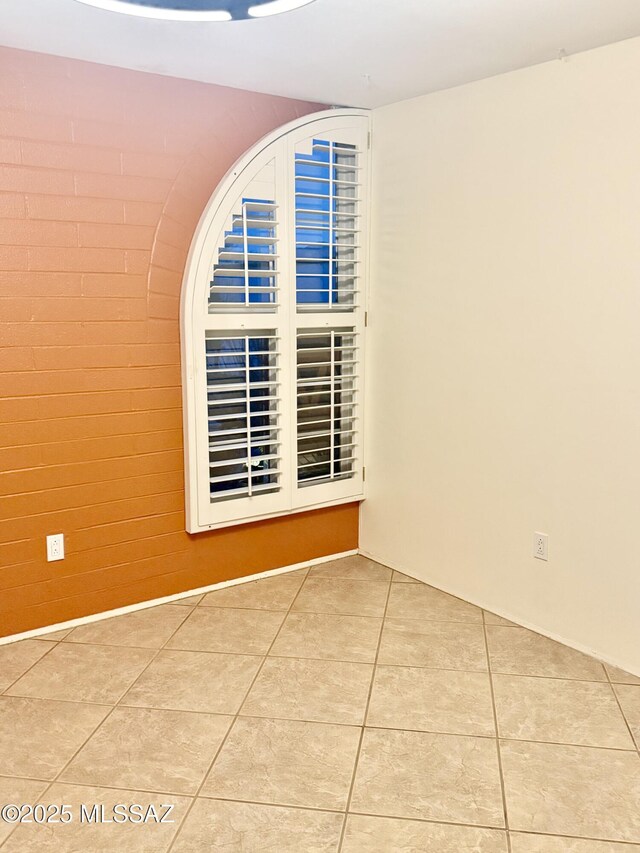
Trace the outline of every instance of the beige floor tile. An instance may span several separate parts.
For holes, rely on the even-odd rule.
[[[380,627],[385,624],[351,811],[345,838],[344,853],[506,853],[483,627],[478,608],[395,573],[360,556],[240,586],[203,596],[0,647],[0,760],[0,801],[121,802],[176,802],[183,811],[221,749],[174,853],[215,849],[287,853],[337,852],[344,810],[369,691]],[[486,612],[512,839],[512,853],[640,853],[640,759],[627,730],[628,722],[640,744],[640,678],[610,666],[606,669],[593,659]],[[165,853],[177,826],[121,825],[8,828],[0,823],[1,852]],[[173,620],[179,626],[167,649],[157,652]],[[45,795],[45,787],[60,771],[65,781]],[[391,610],[405,615],[381,619],[388,593]],[[284,612],[306,576],[292,614]],[[234,713],[242,711],[225,741]],[[177,793],[140,794],[142,789]],[[109,707],[126,693],[119,708]]]
[[[283,611],[263,611],[244,609],[218,608],[198,606],[188,617],[168,643],[166,647],[183,650],[226,652],[241,654],[266,654],[285,616]]]
[[[296,573],[288,573],[235,585],[208,593],[201,602],[201,606],[207,606],[241,608],[265,610],[288,610],[304,580],[304,576]]]
[[[508,674],[551,677],[595,681],[606,681],[603,665],[596,660],[584,654],[524,628],[507,628],[499,626],[486,626],[491,668],[493,672]]]
[[[484,620],[487,625],[497,625],[507,627],[519,627],[517,624],[500,616],[489,611],[484,611]]]
[[[199,594],[191,596],[184,598],[176,600],[172,603],[178,606],[195,606],[199,604],[202,600],[204,598],[204,594]]]
[[[397,571],[394,571],[392,577],[392,582],[405,583],[421,583],[421,581]]]
[[[241,709],[242,715],[358,725],[362,725],[373,669],[372,665],[347,662],[304,660],[268,657]]]
[[[172,795],[152,794],[131,790],[115,790],[56,783],[45,796],[47,803],[68,804],[74,819],[67,824],[24,825],[17,828],[2,848],[3,853],[164,853],[175,835],[190,802],[187,798]],[[143,815],[151,805],[155,808],[159,822],[168,810],[162,804],[173,805],[174,809],[165,816],[174,823],[156,823],[150,818],[147,822],[103,823],[90,823],[86,820],[81,820],[81,804],[89,807],[86,814],[90,815],[93,804],[104,808],[105,820],[112,817],[114,804],[140,804]]]
[[[275,656],[328,659],[367,662],[374,662],[382,624],[381,618],[332,614],[290,613],[286,618],[270,653]]]
[[[493,680],[499,733],[501,737],[518,739],[625,749],[634,748],[625,722],[609,684],[533,677],[494,675]]]
[[[135,647],[156,649],[162,646],[188,615],[184,608],[168,605],[161,605],[102,620],[77,627],[71,631],[65,642],[84,643],[100,645]]]
[[[639,749],[640,749],[640,686],[628,685],[616,685],[615,690],[624,714]]]
[[[261,658],[256,656],[163,650],[135,683],[122,700],[121,705],[188,711],[197,711],[224,714],[236,714],[261,664]]]
[[[20,806],[24,804],[34,805],[41,802],[40,796],[48,786],[47,782],[24,779],[0,777],[0,806],[9,804]],[[7,838],[14,828],[13,824],[0,818],[0,845]]]
[[[376,617],[383,616],[390,584],[386,582],[322,578],[308,577],[292,606],[292,611],[299,612],[330,613]]]
[[[501,752],[509,825],[514,830],[640,843],[640,758],[636,752],[631,752],[583,747],[510,741],[501,741]]]
[[[358,580],[387,581],[391,580],[392,570],[381,564],[362,556],[357,555],[312,566],[309,572],[309,577],[336,578]]]
[[[36,639],[47,641],[58,641],[63,639],[74,629],[69,628],[51,632]]]
[[[74,644],[63,642],[58,645],[7,691],[8,695],[25,696],[97,703],[115,703],[124,693],[154,656],[154,650],[130,648],[115,652],[112,647]]]
[[[219,715],[133,708],[116,708],[60,776],[60,780],[73,783],[102,786],[132,788],[178,794],[195,794],[232,722],[232,717]]]
[[[391,818],[349,815],[341,853],[507,853],[506,832],[472,827],[466,827]]]
[[[392,584],[386,616],[394,618],[445,621],[473,622],[482,623],[482,613],[481,609],[439,590],[424,584]]]
[[[497,827],[505,826],[496,743],[493,739],[378,729],[365,729],[350,809],[354,812]]]
[[[367,719],[367,726],[484,736],[495,736],[495,728],[489,674],[483,673],[404,667],[377,666]]]
[[[106,706],[2,696],[0,700],[0,775],[21,776],[52,780],[98,726],[111,709]]]
[[[378,660],[379,664],[418,666],[447,669],[487,671],[487,662],[484,630],[481,625],[447,622],[434,622],[414,620],[386,619],[383,629]]]
[[[217,850],[233,853],[336,853],[342,827],[343,816],[335,813],[222,801],[199,799],[195,803],[173,848],[171,853],[200,853]],[[211,846],[215,838],[215,847]]]
[[[640,846],[636,845],[621,844],[613,842],[598,841],[561,837],[533,835],[518,833],[511,833],[511,847],[512,853],[640,853]]]
[[[0,693],[12,684],[49,651],[54,647],[55,643],[28,639],[0,646]]]
[[[608,664],[605,664],[605,668],[611,681],[615,683],[640,685],[640,677],[634,675],[616,667],[614,667]]]
[[[202,789],[201,796],[292,806],[304,806],[323,809],[345,810],[361,733],[360,727],[295,721],[238,717]]]

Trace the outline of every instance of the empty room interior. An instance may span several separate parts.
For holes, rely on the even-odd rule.
[[[640,2],[631,0],[5,0],[0,5],[0,853],[640,853]]]

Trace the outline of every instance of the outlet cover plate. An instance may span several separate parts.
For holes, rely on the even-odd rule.
[[[548,535],[540,532],[535,532],[533,540],[533,557],[539,559],[546,561],[548,560]]]
[[[47,550],[47,561],[56,561],[64,559],[64,534],[55,534],[46,536]]]

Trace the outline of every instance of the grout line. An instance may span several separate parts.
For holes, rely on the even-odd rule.
[[[335,809],[323,807],[286,803],[279,803],[268,801],[239,798],[234,798],[201,794],[199,798],[211,801],[222,802],[240,803],[277,808],[293,809],[301,811],[309,811],[342,815],[344,814],[344,809]]]
[[[419,734],[440,735],[444,737],[463,737],[487,740],[495,739],[495,735],[490,735],[466,731],[447,731],[435,729],[377,725],[367,723],[361,726],[356,722],[344,722],[326,719],[321,720],[282,716],[275,714],[257,714],[219,710],[201,710],[143,704],[126,704],[126,694],[118,703],[118,707],[134,710],[149,710],[173,712],[211,717],[215,716],[264,720],[273,720],[345,727],[346,728],[363,728],[379,731],[387,731],[410,732]],[[636,752],[635,744],[629,748],[606,746],[595,744],[581,744],[565,741],[536,740],[531,738],[499,737],[499,741],[506,742],[526,743],[559,746],[566,746],[589,749],[607,750],[613,752]],[[91,702],[63,699],[50,699],[37,697],[11,696],[7,698],[32,699],[38,702],[59,702],[68,704],[87,705],[95,707],[114,707],[107,703]],[[31,778],[0,772],[0,777]],[[372,663],[365,663],[364,666],[372,667]],[[290,658],[294,660],[304,660],[306,659]]]
[[[508,834],[504,827],[498,827],[486,824],[469,824],[443,820],[418,818],[404,815],[391,815],[368,812],[358,810],[349,813],[354,815],[377,818],[383,820],[399,820],[421,824],[434,824],[439,826],[458,827],[473,829],[483,829],[501,833],[508,839]],[[514,833],[554,839],[565,839],[581,841],[593,841],[602,844],[611,844],[628,845],[633,848],[637,847],[637,842],[631,841],[622,841],[615,839],[607,839],[589,836],[580,836],[550,833],[537,830],[510,830]]]
[[[482,823],[472,824],[429,818],[428,819],[406,815],[386,814],[358,810],[349,812],[347,816],[354,815],[390,821],[399,820],[424,825],[432,825],[470,829],[482,829],[507,835],[505,828]],[[317,807],[308,805],[278,803],[246,799],[234,799],[203,794],[200,798],[206,800],[254,805],[277,809],[288,809],[330,814],[345,814],[344,810]],[[528,835],[553,839],[562,839],[597,842],[601,844],[615,844],[635,849],[638,842],[587,836],[579,836],[521,829],[511,831],[521,835]],[[134,789],[120,786],[102,785],[95,785],[87,783],[63,782],[59,783],[80,788],[88,788],[109,791],[134,791]],[[174,796],[190,800],[194,795],[148,789],[136,788],[134,792],[162,796]],[[0,773],[0,778],[9,778],[13,780],[40,782],[45,786],[50,786],[52,782],[28,777],[4,777]]]
[[[86,646],[118,649],[124,651],[131,649],[149,652],[160,651],[175,652],[181,654],[196,654],[219,655],[238,657],[261,658],[265,656],[255,652],[234,652],[197,648],[188,648],[164,647],[156,648],[129,646],[118,646],[101,643],[81,643],[62,640],[58,642],[74,646]],[[415,663],[405,664],[394,662],[377,663],[378,667],[394,669],[416,669],[437,672],[466,673],[481,675],[488,675],[488,669],[475,669],[429,666]],[[290,655],[269,653],[270,658],[289,660],[310,660],[328,663],[347,663],[372,666],[375,659],[350,659],[323,657],[315,657],[304,655]],[[494,672],[495,676],[521,679],[534,679],[546,681],[560,681],[606,686],[608,682],[566,677],[534,675],[527,674]],[[28,696],[24,694],[16,694],[4,692],[0,694],[13,698],[33,698],[59,702],[69,702],[96,705],[109,705],[112,703],[74,699]],[[4,690],[9,691],[15,684],[44,658],[52,649],[50,649]],[[615,686],[628,686],[623,684],[611,683]],[[515,738],[502,738],[507,739],[520,740]]]
[[[391,580],[388,578],[374,577],[355,577],[347,575],[323,574],[312,574],[313,566],[309,569],[308,579],[315,581],[347,581],[359,584],[360,583],[369,583],[388,584]],[[321,563],[319,567],[323,567]]]
[[[47,641],[57,645],[62,644],[74,646],[97,646],[123,650],[132,649],[150,652],[159,650],[187,654],[201,654],[224,655],[235,657],[264,657],[261,653],[244,651],[239,652],[191,647],[180,648],[173,646],[171,648],[128,645],[120,645],[97,642],[82,642],[66,637],[56,641]],[[511,678],[522,678],[606,685],[608,681],[574,677],[569,675],[553,676],[518,672],[492,671],[493,675]],[[437,666],[415,663],[406,664],[395,661],[388,661],[376,664],[382,667],[412,669],[422,669],[441,672],[487,674],[489,669],[479,669]],[[275,654],[271,652],[269,658],[312,660],[330,662],[373,664],[375,659],[364,659],[324,657],[314,657],[310,655]],[[53,646],[2,691],[0,695],[22,695],[6,693],[25,675],[53,650]],[[291,614],[300,615],[344,616],[346,614],[332,614],[300,613],[296,611],[285,611],[257,610],[253,612],[271,612],[284,613],[285,617]],[[346,618],[356,618],[386,622],[389,618],[350,615]],[[196,605],[184,608],[187,616],[195,609]],[[49,701],[83,701],[58,698]],[[618,686],[628,686],[620,682],[609,682]],[[249,608],[216,608],[224,610],[243,609]],[[89,704],[110,704],[101,702],[89,702]],[[49,698],[24,696],[23,698]]]
[[[485,613],[483,609],[482,613],[485,650],[489,675],[489,682],[495,732],[495,741],[502,800],[504,820],[504,826],[506,831],[507,853],[511,853],[512,849],[511,840],[509,829],[509,824],[506,793],[500,745],[498,719],[491,667],[491,662],[487,634]]]
[[[223,739],[207,769],[198,787],[179,827],[165,853],[170,853],[182,830],[205,784],[218,757],[222,751],[241,713],[242,708],[261,672],[267,660],[270,651],[275,643],[290,612],[308,577],[308,570],[302,583],[296,592],[268,648],[262,657],[263,658],[240,703],[231,723]]]
[[[483,829],[501,833],[506,836],[506,831],[504,827],[481,823],[477,824],[470,824],[453,821],[441,820],[434,818],[424,818],[395,814],[391,815],[357,810],[355,811],[350,811],[348,816],[353,815],[378,818],[385,820],[395,820],[408,821],[420,824],[434,824],[440,826],[469,828],[470,829]],[[418,849],[411,847],[412,851]],[[473,848],[475,850],[480,848]]]
[[[574,676],[566,675],[561,676],[551,675],[545,675],[517,672],[510,672],[491,669],[492,675],[496,676],[512,678],[524,678],[537,679],[551,681],[565,681],[575,683],[584,683],[598,685],[606,685],[607,683],[605,679],[595,680],[597,679],[578,678]]]
[[[621,753],[631,753],[636,751],[635,746],[627,747],[616,747],[587,744],[579,744],[563,741],[555,741],[539,740],[505,737],[499,737],[497,741],[501,742],[539,744],[540,745],[565,746],[582,749],[588,749]]]
[[[355,786],[355,783],[362,747],[373,688],[384,626],[385,619],[391,594],[393,573],[389,580],[382,621],[380,628],[374,661],[371,674],[371,678],[364,712],[359,741],[358,745],[349,789],[345,809],[345,814],[338,844],[337,853],[341,852],[343,845],[346,831],[349,812]]]
[[[547,680],[576,682],[605,685],[608,681],[583,678],[578,678],[568,675],[554,676],[517,672],[495,671],[494,675],[517,678],[533,678]],[[439,671],[466,672],[486,674],[489,669],[480,669],[430,666],[418,663],[403,664],[395,662],[378,663],[379,666],[390,667],[423,669]],[[238,652],[190,647],[180,648],[173,646],[162,650],[186,653],[198,653],[253,657],[264,657],[261,653],[244,651]],[[63,638],[54,642],[77,646],[84,645],[107,647],[117,649],[136,649],[146,651],[155,651],[157,647],[148,647],[91,642],[82,642]],[[269,653],[270,657],[352,663],[373,664],[374,660],[363,660],[307,656],[302,654],[296,655],[277,654]],[[256,610],[252,612],[271,612],[284,613],[285,617],[291,615],[347,616],[347,614],[335,613],[318,613],[281,610]],[[347,618],[356,618],[383,621],[381,617],[375,617],[349,614]],[[236,610],[249,608],[214,608],[223,610]],[[31,666],[34,666],[46,656],[44,655]],[[621,686],[627,686],[619,682],[612,682]],[[194,604],[189,610],[196,609]],[[213,608],[207,606],[207,610],[213,610]],[[458,624],[472,624],[470,623],[454,623]],[[442,624],[431,622],[428,624]],[[388,621],[388,616],[384,621]],[[10,689],[10,684],[6,689]]]
[[[640,736],[637,740],[634,733],[615,688],[616,686],[610,679],[609,674],[605,666],[605,671],[607,676],[608,682],[612,692],[628,731],[639,757],[640,757]],[[639,687],[638,692],[640,697],[640,689]],[[620,687],[625,685],[616,685]]]
[[[554,839],[568,839],[572,841],[578,841],[597,842],[601,845],[605,844],[630,845],[630,850],[637,849],[638,841],[629,841],[617,839],[612,839],[590,836],[578,836],[562,834],[554,834],[542,831],[526,830],[512,830],[513,833],[525,835],[537,836]]]
[[[15,779],[25,781],[39,782],[47,786],[50,784],[50,780],[39,778],[35,776],[16,774],[8,774],[4,772],[0,772],[0,779]]]
[[[5,694],[2,698],[15,699],[31,699],[37,702],[43,702],[60,703],[78,705],[87,705],[95,707],[113,707],[113,704],[105,701],[88,701],[76,699],[58,698],[53,698],[20,694]],[[0,772],[0,775],[7,775]]]
[[[482,621],[473,621],[438,619],[429,619],[423,616],[419,617],[384,617],[381,615],[373,616],[369,614],[346,612],[331,610],[296,610],[295,613],[304,614],[324,615],[355,616],[374,618],[385,618],[392,622],[408,622],[418,624],[426,622],[438,624],[468,625],[482,628]],[[375,581],[371,583],[381,584],[381,582]],[[361,580],[357,583],[364,583]]]

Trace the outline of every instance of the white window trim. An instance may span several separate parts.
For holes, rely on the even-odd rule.
[[[370,114],[367,110],[337,109],[312,114],[284,125],[266,136],[237,161],[218,185],[201,217],[194,236],[186,264],[181,296],[181,348],[184,432],[186,529],[190,534],[362,500],[364,496],[365,428],[362,422],[365,392],[364,326],[367,309],[367,270],[369,257],[368,216],[370,192],[370,169],[363,171],[361,211],[364,216],[360,239],[360,256],[363,268],[359,310],[352,312],[336,312],[333,326],[354,327],[361,346],[359,364],[360,419],[358,440],[359,452],[358,473],[354,478],[307,487],[308,500],[306,504],[255,513],[239,518],[217,520],[212,523],[203,523],[198,498],[198,482],[202,483],[203,471],[197,460],[198,422],[197,412],[203,401],[197,385],[204,332],[201,323],[195,322],[198,300],[203,300],[203,263],[210,267],[212,238],[217,241],[218,231],[212,229],[222,206],[228,203],[229,193],[236,193],[239,180],[264,160],[264,150],[285,137],[299,138],[304,134],[322,136],[322,126],[341,120],[364,119],[369,127]],[[284,302],[292,302],[281,298],[277,318],[275,313],[247,314],[247,334],[253,329],[285,329],[285,334],[295,335],[295,330],[330,325],[317,312],[293,312],[290,318]],[[287,439],[295,445],[295,407],[288,402],[282,416],[288,419]],[[288,383],[295,375],[295,347],[289,347],[291,361],[283,366]],[[295,291],[295,270],[287,269],[287,258],[281,273],[282,280]],[[223,314],[216,314],[218,329],[231,328],[234,321]],[[370,135],[367,130],[362,148],[365,154]],[[289,505],[293,486],[290,482],[284,486],[289,492]],[[294,233],[294,226],[289,222],[289,235]],[[287,206],[294,207],[287,199]]]

